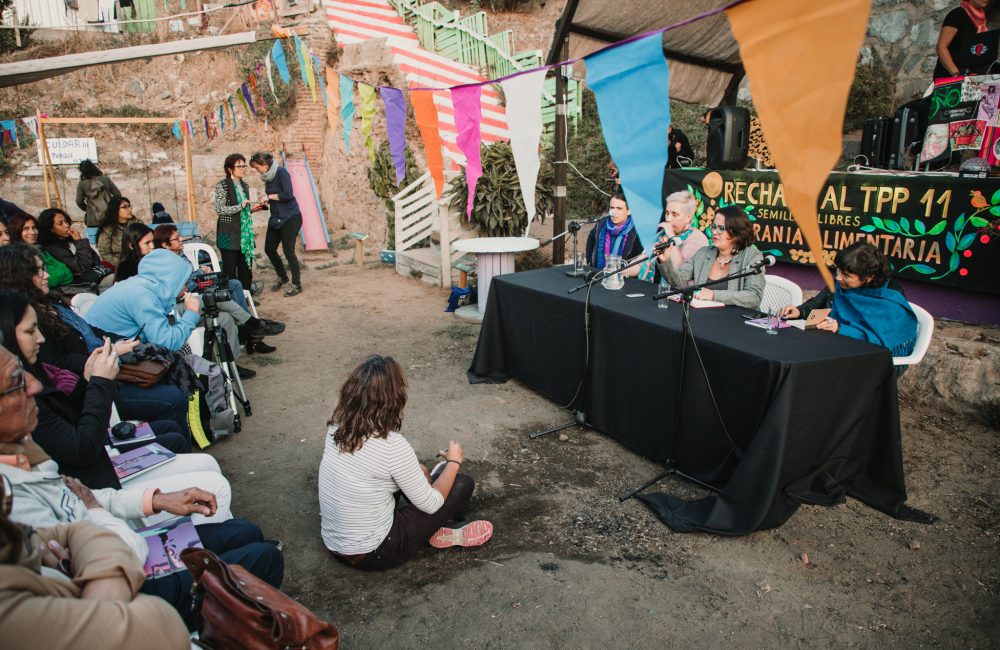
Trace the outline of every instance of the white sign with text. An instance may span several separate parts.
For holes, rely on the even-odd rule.
[[[89,159],[94,162],[98,162],[96,139],[92,137],[79,137],[75,138],[50,138],[46,140],[51,160],[53,165],[75,165],[85,159]],[[39,164],[44,164],[40,141],[38,145]]]

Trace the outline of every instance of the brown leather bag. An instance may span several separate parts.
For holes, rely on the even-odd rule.
[[[302,648],[313,650],[336,650],[339,645],[339,632],[334,626],[319,619],[307,608],[237,565],[228,565],[209,550],[190,548],[183,550],[180,557],[194,578],[194,589],[199,592],[200,600],[195,613],[201,642],[217,650],[246,649]]]
[[[124,382],[136,385],[142,388],[148,388],[157,384],[169,371],[170,365],[164,362],[149,360],[144,360],[133,363],[121,363],[118,374],[115,379],[120,382]]]

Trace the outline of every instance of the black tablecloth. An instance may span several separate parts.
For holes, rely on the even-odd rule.
[[[901,453],[897,393],[888,350],[827,332],[782,329],[776,337],[744,323],[744,308],[691,309],[692,330],[732,442],[719,422],[703,372],[692,347],[688,347],[677,465],[684,473],[721,488],[721,493],[689,503],[660,493],[641,496],[671,528],[679,531],[702,530],[734,536],[782,524],[802,502],[833,505],[849,494],[893,516],[899,515],[906,499]],[[587,424],[655,462],[671,457],[682,333],[682,308],[675,302],[666,310],[657,308],[651,284],[629,279],[622,291],[608,291],[598,285],[591,291],[589,361],[584,389],[577,394],[588,348],[584,325],[586,292],[566,293],[581,280],[567,277],[559,267],[494,277],[485,316],[469,375],[470,382],[501,382],[513,377],[558,403],[585,412]]]

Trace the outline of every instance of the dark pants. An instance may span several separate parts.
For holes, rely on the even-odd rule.
[[[300,286],[300,269],[295,250],[295,243],[302,226],[302,215],[297,215],[287,220],[280,228],[268,228],[265,237],[264,250],[273,267],[279,279],[287,281],[288,277],[282,260],[277,251],[280,243],[290,271],[292,283]]]
[[[190,438],[187,422],[188,401],[185,395],[174,385],[162,382],[148,388],[142,388],[133,384],[122,383],[115,401],[120,417],[125,420],[137,420],[149,422],[164,420],[170,420],[176,422],[185,436]]]
[[[155,442],[176,454],[191,453],[191,441],[190,436],[186,431],[182,431],[179,425],[171,420],[149,421],[148,422],[156,437]],[[123,453],[149,444],[149,440],[133,444],[118,444],[117,449]]]
[[[242,252],[238,250],[228,250],[222,249],[220,262],[222,271],[229,279],[236,279],[240,281],[244,288],[249,289],[251,288],[253,277],[252,271],[246,260]]]
[[[474,488],[473,478],[463,474],[458,474],[449,495],[440,509],[432,514],[425,513],[408,503],[396,509],[392,526],[387,536],[375,550],[368,553],[357,563],[345,562],[358,569],[366,571],[385,570],[399,565],[425,546],[432,535],[448,521],[454,519],[456,514],[467,510]]]
[[[284,562],[281,552],[272,544],[264,542],[260,528],[247,520],[233,519],[226,522],[215,524],[203,524],[196,527],[204,547],[214,552],[226,563],[239,565],[254,575],[279,589],[283,580]],[[190,631],[195,629],[191,611],[192,601],[190,590],[193,581],[189,572],[185,570],[164,577],[145,581],[140,592],[160,597],[172,604],[184,620]]]

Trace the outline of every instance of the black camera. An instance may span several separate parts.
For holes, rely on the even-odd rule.
[[[217,303],[232,300],[232,295],[228,288],[228,277],[222,273],[216,272],[203,274],[195,278],[196,287],[194,291],[201,295],[202,299],[202,303],[206,313],[217,314],[219,310],[218,309]]]

